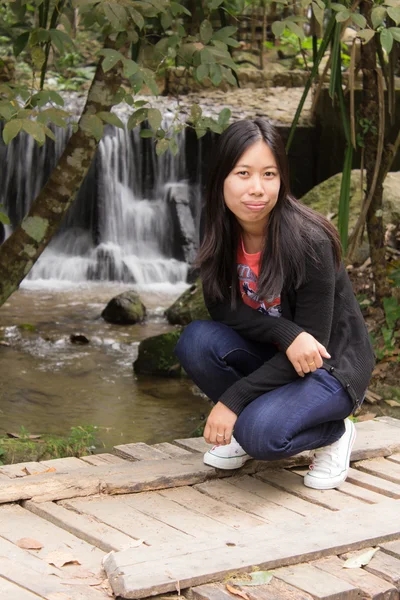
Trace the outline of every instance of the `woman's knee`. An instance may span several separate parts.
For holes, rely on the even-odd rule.
[[[214,321],[196,320],[187,325],[182,333],[174,350],[175,354],[184,366],[184,364],[188,358],[192,364],[193,363],[203,357],[205,352],[209,351],[210,347],[210,339],[213,329]]]
[[[246,453],[258,460],[278,460],[289,456],[290,448],[290,440],[288,440],[283,428],[276,427],[273,423],[260,419],[259,421],[248,424],[238,421],[235,427],[234,433],[235,437]]]

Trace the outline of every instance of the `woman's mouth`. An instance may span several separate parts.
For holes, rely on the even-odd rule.
[[[247,202],[249,203],[244,203],[245,207],[250,210],[255,212],[263,210],[265,208],[266,204],[265,202],[262,203],[258,202]]]

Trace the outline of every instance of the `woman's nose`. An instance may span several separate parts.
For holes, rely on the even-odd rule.
[[[265,192],[264,191],[261,178],[258,176],[254,176],[251,178],[250,185],[250,193],[252,194],[261,195]]]

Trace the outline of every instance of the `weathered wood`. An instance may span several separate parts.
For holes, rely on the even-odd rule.
[[[126,565],[126,552],[116,553],[105,560],[105,567],[115,594],[127,598],[140,598],[176,590],[175,583],[179,581],[181,589],[222,579],[227,572],[248,570],[254,566],[269,569],[317,559],[328,555],[342,553],[345,547],[348,551],[382,543],[400,537],[399,503],[390,499],[378,505],[361,505],[360,509],[351,509],[339,512],[333,512],[322,518],[312,518],[306,523],[301,520],[291,524],[289,536],[287,524],[258,527],[240,533],[240,544],[235,546],[223,544],[205,550],[184,552],[166,558]],[[118,568],[118,560],[123,563],[123,567]]]
[[[164,543],[168,543],[172,544],[175,541],[193,539],[192,537],[177,530],[153,518],[146,515],[135,509],[124,501],[126,496],[84,500],[73,500],[63,501],[63,506],[79,511],[82,515],[90,515],[94,517],[98,520],[136,539],[142,539],[147,544],[159,546]],[[143,548],[140,548],[140,553],[142,553]]]
[[[126,464],[125,460],[113,454],[109,453],[100,453],[102,454],[97,454],[84,456],[79,459],[93,466],[104,466],[108,464]]]
[[[116,551],[128,548],[134,545],[135,539],[130,536],[115,529],[103,523],[99,523],[95,518],[87,515],[82,515],[51,502],[37,504],[31,501],[24,502],[24,508],[59,527],[105,552]]]
[[[115,446],[113,449],[117,455],[125,459],[133,461],[148,460],[154,460],[167,459],[171,457],[164,452],[146,444],[141,442],[137,443],[133,443]]]
[[[373,457],[386,456],[400,451],[400,440],[397,428],[390,422],[384,422],[375,419],[356,424],[357,437],[352,451],[351,458],[352,461],[366,459]]]
[[[400,560],[397,558],[385,552],[378,551],[364,568],[371,573],[393,584],[399,588],[400,586]],[[397,516],[400,517],[400,511]]]
[[[60,458],[43,461],[40,463],[48,468],[53,468],[59,473],[66,473],[87,467],[87,464],[83,461],[75,457],[69,457],[65,458]]]
[[[312,595],[315,600],[360,600],[359,589],[348,582],[326,572],[322,572],[310,564],[298,565],[281,568],[273,571],[275,577],[295,587]]]
[[[239,488],[226,481],[221,481],[217,480],[193,486],[199,491],[211,497],[245,511],[250,514],[263,519],[266,523],[276,523],[280,521],[287,521],[296,518],[303,519],[300,515],[286,508],[255,495],[251,492]]]
[[[0,598],[11,600],[38,600],[38,598],[44,598],[43,596],[39,596],[7,580],[0,576]]]
[[[262,585],[250,588],[246,588],[249,593],[250,600],[312,600],[312,596],[293,587],[280,580],[273,578],[268,585]],[[193,596],[193,600],[231,600],[235,597],[229,593],[223,584],[207,584],[190,589]]]
[[[394,541],[385,543],[380,546],[382,550],[395,557],[399,559],[400,559],[400,540],[396,540]]]
[[[400,454],[398,453],[394,454],[393,454],[387,457],[387,460],[397,463],[400,463]]]
[[[177,530],[197,538],[200,537],[210,536],[229,531],[232,528],[205,515],[198,513],[193,513],[189,508],[179,505],[175,502],[157,492],[146,493],[124,496],[124,503],[147,515],[156,519],[172,527]]]
[[[400,484],[400,465],[389,461],[384,458],[377,458],[366,461],[362,461],[358,462],[355,466],[360,470],[365,472],[382,478],[392,482]]]
[[[334,489],[330,490],[317,490],[305,487],[303,482],[302,477],[291,471],[285,470],[277,471],[265,471],[258,474],[258,478],[305,500],[313,502],[331,510],[340,510],[346,508],[361,506],[364,504],[362,501],[343,494],[339,491]]]
[[[386,496],[367,489],[353,484],[348,481],[346,481],[340,485],[340,491],[342,494],[346,494],[370,504],[374,504],[385,500]],[[294,469],[293,471],[299,475],[303,477],[306,473],[308,469]]]
[[[36,553],[42,558],[46,559],[46,556],[55,551],[64,551],[75,558],[84,568],[93,570],[97,574],[101,566],[101,561],[104,555],[102,551],[98,549],[49,522],[44,520],[18,505],[6,506],[0,507],[0,535],[11,542],[16,544],[19,539],[26,537],[33,539],[43,544],[43,548],[39,551],[27,551]]]
[[[260,497],[283,507],[303,516],[321,516],[327,513],[328,509],[322,507],[313,503],[294,496],[289,493],[272,486],[265,482],[258,479],[254,476],[243,475],[234,477],[229,479],[229,483]]]
[[[390,425],[394,427],[400,427],[400,420],[389,416],[381,416],[374,419],[375,421],[380,422],[385,424]]]
[[[350,467],[348,476],[346,481],[358,486],[371,490],[388,497],[400,499],[400,485],[394,483],[378,477]]]
[[[43,576],[57,576],[62,577],[63,575],[61,569],[49,564],[34,554],[27,551],[0,536],[0,555],[1,559],[0,561],[6,558],[11,562],[12,561],[16,563],[21,570],[29,569]]]
[[[190,454],[190,452],[189,451],[174,444],[167,442],[162,442],[160,443],[154,444],[152,447],[157,449],[167,454],[171,457],[179,457],[184,456]]]
[[[197,437],[195,438],[177,439],[173,441],[177,446],[190,451],[191,452],[198,452],[203,454],[209,450],[213,445],[206,443],[203,437]]]
[[[398,593],[396,587],[382,579],[368,572],[362,568],[347,569],[343,567],[344,561],[335,556],[320,560],[312,563],[316,568],[347,581],[360,589],[363,593],[363,598],[367,598],[373,600],[398,600]]]
[[[38,474],[43,473],[50,468],[42,463],[31,461],[30,462],[26,462],[9,465],[0,466],[0,473],[1,473],[12,479],[25,477],[29,475]]]
[[[217,521],[238,530],[257,526],[265,522],[252,516],[247,513],[232,506],[227,506],[226,502],[221,502],[201,493],[192,487],[186,486],[185,487],[175,488],[161,491],[160,494],[171,500],[181,506],[190,508],[193,512],[208,516]]]

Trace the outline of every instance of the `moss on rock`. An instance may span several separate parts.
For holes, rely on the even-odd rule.
[[[116,324],[134,324],[138,322],[143,322],[146,316],[146,309],[137,293],[133,291],[127,291],[111,299],[102,313],[101,316],[108,322]]]
[[[138,357],[134,364],[134,373],[144,375],[153,375],[167,377],[179,377],[181,374],[181,368],[178,360],[174,353],[174,349],[178,341],[181,334],[181,330],[177,330],[147,338],[140,343]]]
[[[165,313],[169,323],[185,326],[194,320],[209,320],[210,318],[209,314],[205,305],[204,300],[201,281],[199,279],[177,299],[174,304],[167,309]]]

